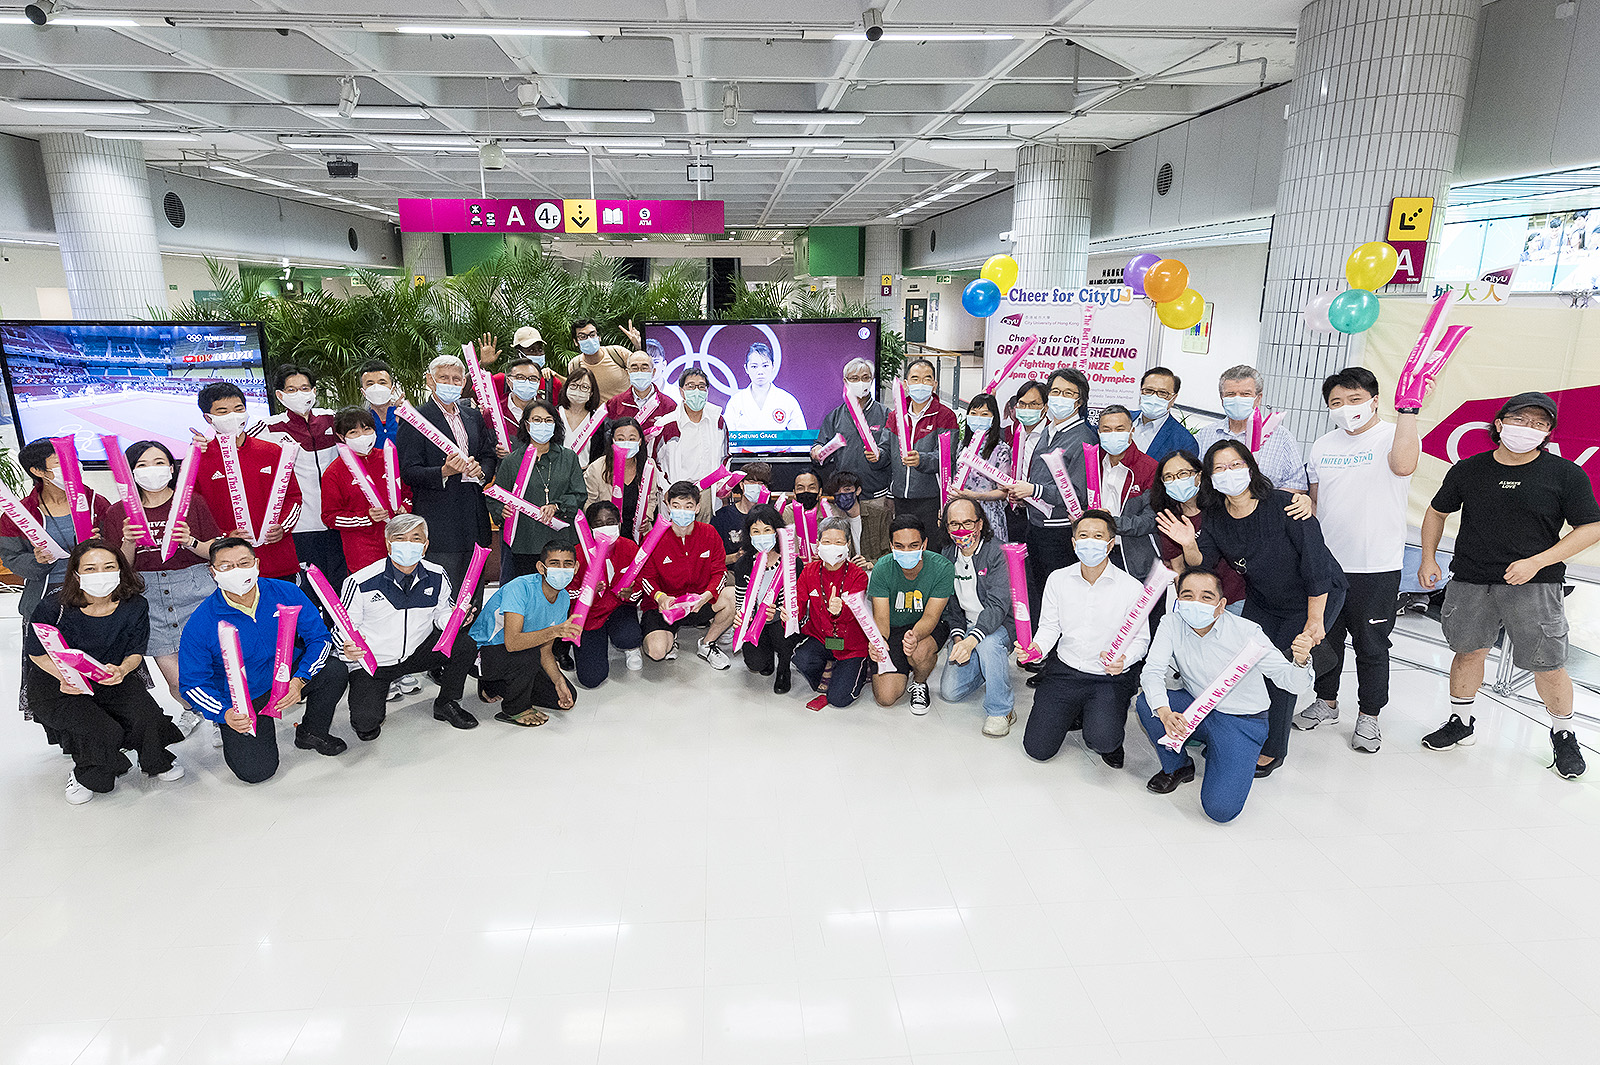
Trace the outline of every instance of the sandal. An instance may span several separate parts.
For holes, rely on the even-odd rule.
[[[538,709],[530,709],[518,714],[512,714],[505,710],[500,711],[494,715],[495,719],[510,724],[526,727],[537,727],[549,721],[548,715]]]

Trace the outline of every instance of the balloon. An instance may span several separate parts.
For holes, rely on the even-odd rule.
[[[1352,289],[1372,291],[1389,283],[1392,279],[1398,267],[1398,254],[1391,245],[1381,241],[1372,241],[1360,246],[1353,251],[1347,260],[1345,270],[1346,277]]]
[[[1186,330],[1196,325],[1203,318],[1205,302],[1202,296],[1195,290],[1185,288],[1176,299],[1156,304],[1157,317],[1168,327],[1179,330]]]
[[[1019,266],[1010,255],[998,254],[985,261],[981,270],[981,278],[991,282],[1002,292],[1008,291],[1016,285],[1019,274]]]
[[[1328,310],[1329,323],[1339,332],[1349,334],[1364,332],[1379,319],[1379,298],[1370,290],[1358,288],[1344,291],[1334,298]]]
[[[1336,332],[1329,319],[1329,309],[1334,299],[1344,290],[1339,288],[1330,288],[1314,296],[1307,302],[1302,311],[1303,320],[1308,329],[1313,332],[1330,334]]]
[[[969,283],[962,294],[962,306],[974,317],[987,318],[997,311],[1001,298],[1000,290],[994,281],[979,278]]]
[[[1187,267],[1181,262],[1175,259],[1162,259],[1150,267],[1143,278],[1143,287],[1145,295],[1158,304],[1176,301],[1187,289],[1189,277]]]
[[[1144,283],[1146,274],[1151,267],[1161,261],[1161,257],[1153,253],[1140,253],[1134,257],[1125,265],[1123,273],[1123,283],[1131,288],[1137,296],[1146,296]]]

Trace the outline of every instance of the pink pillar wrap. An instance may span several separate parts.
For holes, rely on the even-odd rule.
[[[292,677],[297,619],[302,608],[298,606],[278,606],[275,611],[277,630],[273,670],[272,685],[267,705],[263,712],[267,715],[281,719],[281,712],[277,708],[278,701],[287,694]]]
[[[51,553],[56,560],[68,558],[69,554],[51,538],[43,527],[10,491],[0,485],[0,509],[18,528],[33,547]]]
[[[471,606],[473,597],[491,549],[482,545],[476,545],[453,609],[433,649],[437,652],[448,655]]]
[[[127,520],[136,524],[143,530],[137,542],[143,546],[150,547],[158,546],[150,531],[147,516],[143,507],[140,492],[117,435],[103,434],[99,437],[106,452],[109,468],[117,485]]]
[[[281,447],[279,459],[274,471],[274,475],[260,533],[255,542],[258,547],[263,543],[267,532],[270,528],[280,523],[290,481],[294,474],[294,465],[300,451],[299,445],[292,442],[285,442]]]
[[[305,567],[305,575],[317,597],[334,622],[342,641],[353,644],[358,648],[359,656],[358,664],[370,675],[375,675],[377,666],[375,657],[369,647],[352,622],[340,599],[319,567],[313,564]]]
[[[1158,742],[1172,751],[1179,751],[1200,721],[1219,704],[1228,693],[1269,650],[1268,645],[1258,642],[1252,642],[1239,652],[1212,685],[1185,710],[1181,716],[1184,727],[1183,735],[1176,738],[1169,735],[1162,736]]]
[[[564,637],[567,641],[575,644],[581,640],[581,633],[598,592],[598,587],[604,578],[609,557],[616,541],[608,537],[597,540],[587,559],[584,579],[573,602],[573,608],[569,619],[579,630],[580,635]]]
[[[1083,450],[1086,479],[1086,491],[1089,509],[1102,509],[1100,472],[1100,449],[1096,444],[1084,443]]]
[[[162,561],[170,561],[178,546],[174,540],[174,531],[177,525],[186,520],[199,470],[203,443],[192,443],[183,465],[171,504],[161,544]]]
[[[845,592],[841,598],[860,626],[870,645],[881,657],[877,664],[877,672],[893,671],[894,667],[890,657],[889,647],[883,634],[879,631],[872,611],[863,592]]]
[[[255,735],[257,718],[250,695],[239,636],[236,628],[230,622],[218,621],[217,626],[218,643],[226,681],[232,702],[230,709],[234,712],[246,715],[249,722],[248,730],[250,735]]]
[[[51,438],[56,453],[78,543],[92,538],[94,530],[94,516],[91,510],[89,493],[84,484],[82,467],[77,452],[74,435]]]
[[[1121,654],[1135,633],[1144,626],[1155,604],[1175,578],[1175,573],[1158,560],[1145,582],[1140,595],[1135,601],[1124,620],[1119,626],[1107,650],[1107,656],[1113,660]]]
[[[1017,632],[1017,645],[1025,649],[1033,644],[1033,634],[1028,599],[1026,567],[1027,551],[1026,544],[1003,544],[1012,599],[1012,612]],[[1038,657],[1024,652],[1018,660],[1025,663],[1038,660]]]

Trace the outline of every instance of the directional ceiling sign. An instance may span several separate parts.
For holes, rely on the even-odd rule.
[[[721,234],[725,232],[723,200],[458,199],[401,198],[398,205],[402,232],[474,233],[650,234]]]

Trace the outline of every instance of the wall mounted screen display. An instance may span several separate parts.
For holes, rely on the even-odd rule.
[[[128,443],[143,439],[160,440],[180,457],[187,451],[193,429],[207,430],[196,401],[199,390],[212,381],[229,380],[243,391],[252,423],[269,415],[263,369],[263,342],[259,323],[217,322],[62,322],[0,321],[0,357],[20,441],[74,434],[79,457],[86,462],[105,462],[99,434],[115,433]]]
[[[843,401],[843,368],[853,358],[867,359],[876,369],[880,321],[875,318],[792,321],[690,322],[646,323],[643,332],[645,346],[656,362],[658,382],[677,382],[682,371],[695,364],[705,369],[710,377],[710,402],[721,408],[729,431],[729,449],[744,454],[804,453],[814,441],[822,419]],[[679,391],[672,386],[669,391],[676,399]]]

